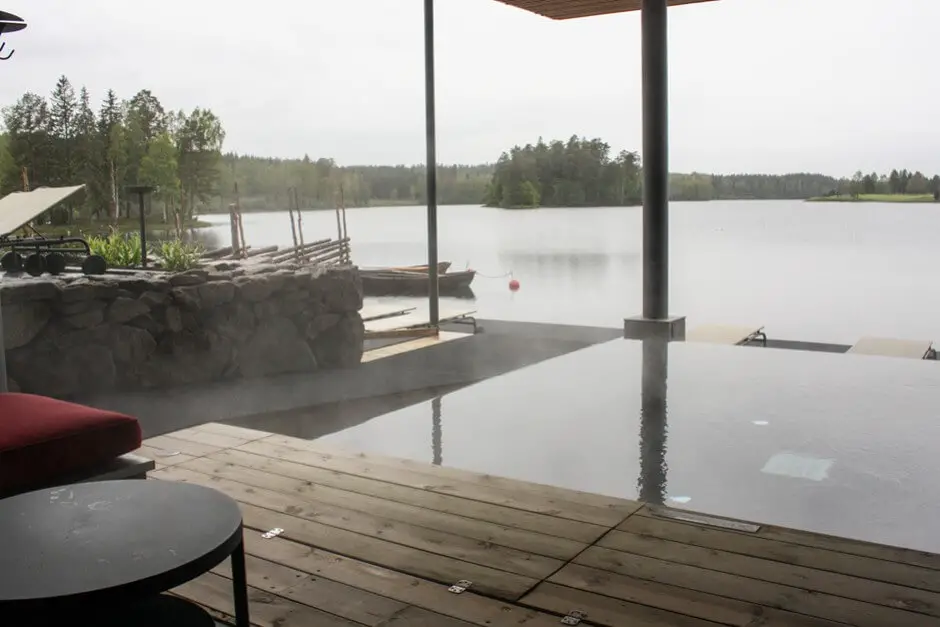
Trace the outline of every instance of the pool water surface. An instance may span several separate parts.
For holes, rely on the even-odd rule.
[[[940,458],[935,454],[940,446],[940,362],[697,344],[614,340],[565,355],[414,405],[317,439],[322,443],[353,450],[420,460],[463,469],[632,499],[659,502],[703,512],[940,553]]]

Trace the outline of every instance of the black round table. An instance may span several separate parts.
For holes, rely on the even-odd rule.
[[[247,587],[241,513],[236,502],[220,492],[197,485],[157,480],[127,480],[85,483],[42,490],[0,500],[0,617],[63,616],[77,617],[86,612],[99,612],[101,608],[129,606],[197,578],[230,557],[237,627],[249,627]]]

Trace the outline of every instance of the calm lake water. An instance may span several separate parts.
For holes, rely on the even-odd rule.
[[[936,276],[935,243],[940,234],[940,205],[806,203],[795,201],[717,201],[704,203],[673,203],[671,217],[671,311],[687,315],[689,327],[704,323],[763,324],[772,338],[851,343],[864,335],[940,340],[940,289]],[[639,314],[642,295],[640,208],[548,209],[529,211],[509,211],[471,206],[447,206],[439,209],[440,260],[452,260],[455,270],[470,266],[480,273],[474,283],[475,302],[452,305],[475,309],[482,318],[620,327],[625,316]],[[363,266],[419,264],[426,259],[425,207],[348,209],[347,220],[354,261]],[[287,212],[244,214],[245,237],[252,246],[291,244],[291,230]],[[337,236],[334,211],[304,213],[305,240]],[[228,216],[205,217],[221,225],[201,234],[211,246],[228,243]],[[509,272],[522,284],[517,293],[508,291]]]

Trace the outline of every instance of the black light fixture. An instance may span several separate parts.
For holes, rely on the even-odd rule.
[[[140,235],[141,241],[141,266],[146,269],[147,263],[147,250],[146,227],[145,202],[145,195],[155,192],[157,188],[153,186],[143,185],[127,186],[126,191],[131,194],[137,194],[139,202]]]
[[[21,18],[8,12],[0,11],[0,37],[4,34],[22,30],[27,27],[27,23]],[[9,60],[13,55],[15,51],[11,50],[8,54],[3,55],[3,51],[5,47],[5,42],[0,42],[0,60]]]

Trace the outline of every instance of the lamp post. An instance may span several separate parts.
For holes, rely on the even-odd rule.
[[[146,227],[145,204],[145,195],[150,194],[156,191],[156,187],[145,185],[128,186],[126,189],[127,193],[137,194],[139,202],[139,215],[140,227],[141,249],[141,264],[144,269],[147,265],[147,250]]]

